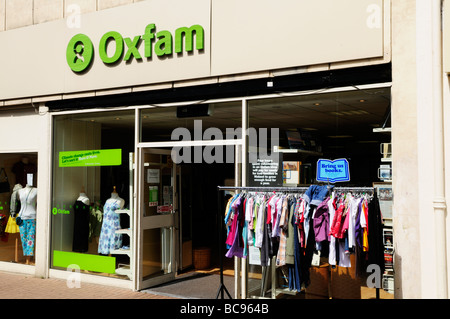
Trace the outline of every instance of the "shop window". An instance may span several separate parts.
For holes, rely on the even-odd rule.
[[[61,269],[78,269],[83,272],[128,279],[132,278],[129,273],[118,271],[121,266],[130,264],[130,221],[131,215],[130,210],[130,155],[134,150],[134,110],[124,111],[89,113],[59,116],[54,117],[53,185],[51,219],[51,246],[52,268]]]
[[[357,90],[254,100],[248,102],[249,127],[256,129],[259,134],[258,140],[250,140],[249,145],[247,177],[247,186],[271,188],[294,187],[308,188],[311,184],[357,187],[372,187],[381,180],[378,174],[381,161],[380,146],[390,142],[390,135],[378,133],[379,129],[388,124],[390,109],[390,88],[376,88],[378,89]],[[344,286],[352,286],[356,292],[360,294],[359,280],[344,274],[344,270],[354,275],[356,264],[353,259],[355,255],[351,253],[351,262],[340,269],[342,273],[332,270],[330,278],[325,278],[322,271],[326,270],[328,266],[327,244],[322,247],[320,258],[316,256],[311,269],[311,284],[305,293],[313,295],[320,291],[320,296],[328,299],[328,282],[333,290],[333,297],[337,297]],[[291,285],[297,284],[290,279],[291,274],[281,267],[271,274],[262,265],[262,252],[255,246],[249,246],[248,295],[257,297],[270,296],[272,286],[292,291]],[[318,181],[316,169],[319,159],[332,161],[344,159],[348,162],[350,180],[343,182]],[[380,187],[388,189],[388,185],[382,182]],[[267,283],[271,279],[276,279],[271,283]]]
[[[7,154],[0,154],[0,261],[10,262],[33,265],[35,261],[36,233],[36,227],[37,183],[37,153],[9,153]]]
[[[318,159],[322,158],[332,160],[344,158],[349,161],[350,169],[350,183],[354,186],[372,186],[373,182],[379,181],[378,174],[380,163],[380,144],[390,142],[390,136],[376,133],[375,129],[386,125],[386,121],[390,108],[390,88],[357,90],[255,100],[249,101],[248,108],[249,126],[255,129],[259,134],[258,145],[249,145],[249,158],[253,149],[257,148],[262,155],[272,155],[272,159],[280,159],[280,178],[276,179],[268,186],[307,186],[316,182],[316,167]],[[259,186],[253,175],[248,175],[248,185]]]

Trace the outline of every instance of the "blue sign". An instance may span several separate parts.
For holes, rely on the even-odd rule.
[[[328,182],[334,183],[337,182],[345,182],[350,181],[350,177],[349,164],[347,160],[345,159],[327,160],[329,159],[319,159],[317,163],[317,181]]]

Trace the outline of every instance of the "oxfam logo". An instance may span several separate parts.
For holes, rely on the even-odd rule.
[[[88,68],[91,63],[93,58],[94,48],[92,42],[89,37],[83,34],[78,34],[73,37],[70,41],[67,48],[66,54],[67,62],[71,69],[75,72],[81,72]]]
[[[175,30],[175,35],[166,30],[156,32],[156,24],[149,24],[142,35],[138,35],[131,38],[123,37],[120,33],[113,31],[108,32],[103,35],[99,41],[98,52],[100,59],[106,64],[114,64],[123,58],[124,61],[128,61],[133,58],[140,62],[145,58],[149,61],[151,61],[153,53],[157,56],[162,58],[176,54],[182,55],[183,50],[190,53],[195,49],[201,52],[204,48],[204,41],[205,37],[203,27],[199,25],[194,25],[190,27],[181,27]],[[80,72],[84,71],[92,64],[94,53],[94,47],[89,37],[83,34],[78,34],[71,39],[68,45],[66,54],[68,66],[75,72]],[[115,43],[115,48],[111,54],[108,49],[108,43]],[[142,42],[143,50],[139,50]]]

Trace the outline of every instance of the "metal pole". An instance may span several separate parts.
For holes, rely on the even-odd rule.
[[[444,133],[443,120],[444,116],[443,105],[443,74],[442,51],[442,0],[433,0],[431,4],[432,42],[432,59],[433,94],[434,138],[434,176],[435,184],[433,204],[435,216],[436,267],[437,298],[446,299],[448,298],[447,275],[446,226],[446,207],[445,188]]]
[[[223,274],[224,270],[223,263],[223,253],[222,249],[223,241],[223,236],[224,220],[220,213],[222,207],[221,202],[221,194],[220,189],[217,193],[218,195],[217,200],[218,204],[217,205],[218,209],[217,211],[217,215],[219,219],[219,223],[220,227],[219,232],[219,247],[218,251],[219,251],[220,273],[220,284],[216,297],[217,300],[220,294],[222,300],[223,298],[224,300],[224,291],[225,291],[230,299],[232,299],[232,298],[225,285],[224,284],[224,279]]]

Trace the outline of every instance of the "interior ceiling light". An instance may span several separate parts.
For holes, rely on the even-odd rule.
[[[366,102],[366,100],[362,99],[361,99],[358,101],[362,103]]]
[[[320,106],[322,104],[320,103],[314,103],[315,106]]]
[[[370,114],[366,111],[362,110],[354,110],[350,111],[346,111],[334,112],[330,112],[330,114],[338,116],[348,115],[346,116],[357,115],[363,115]]]

